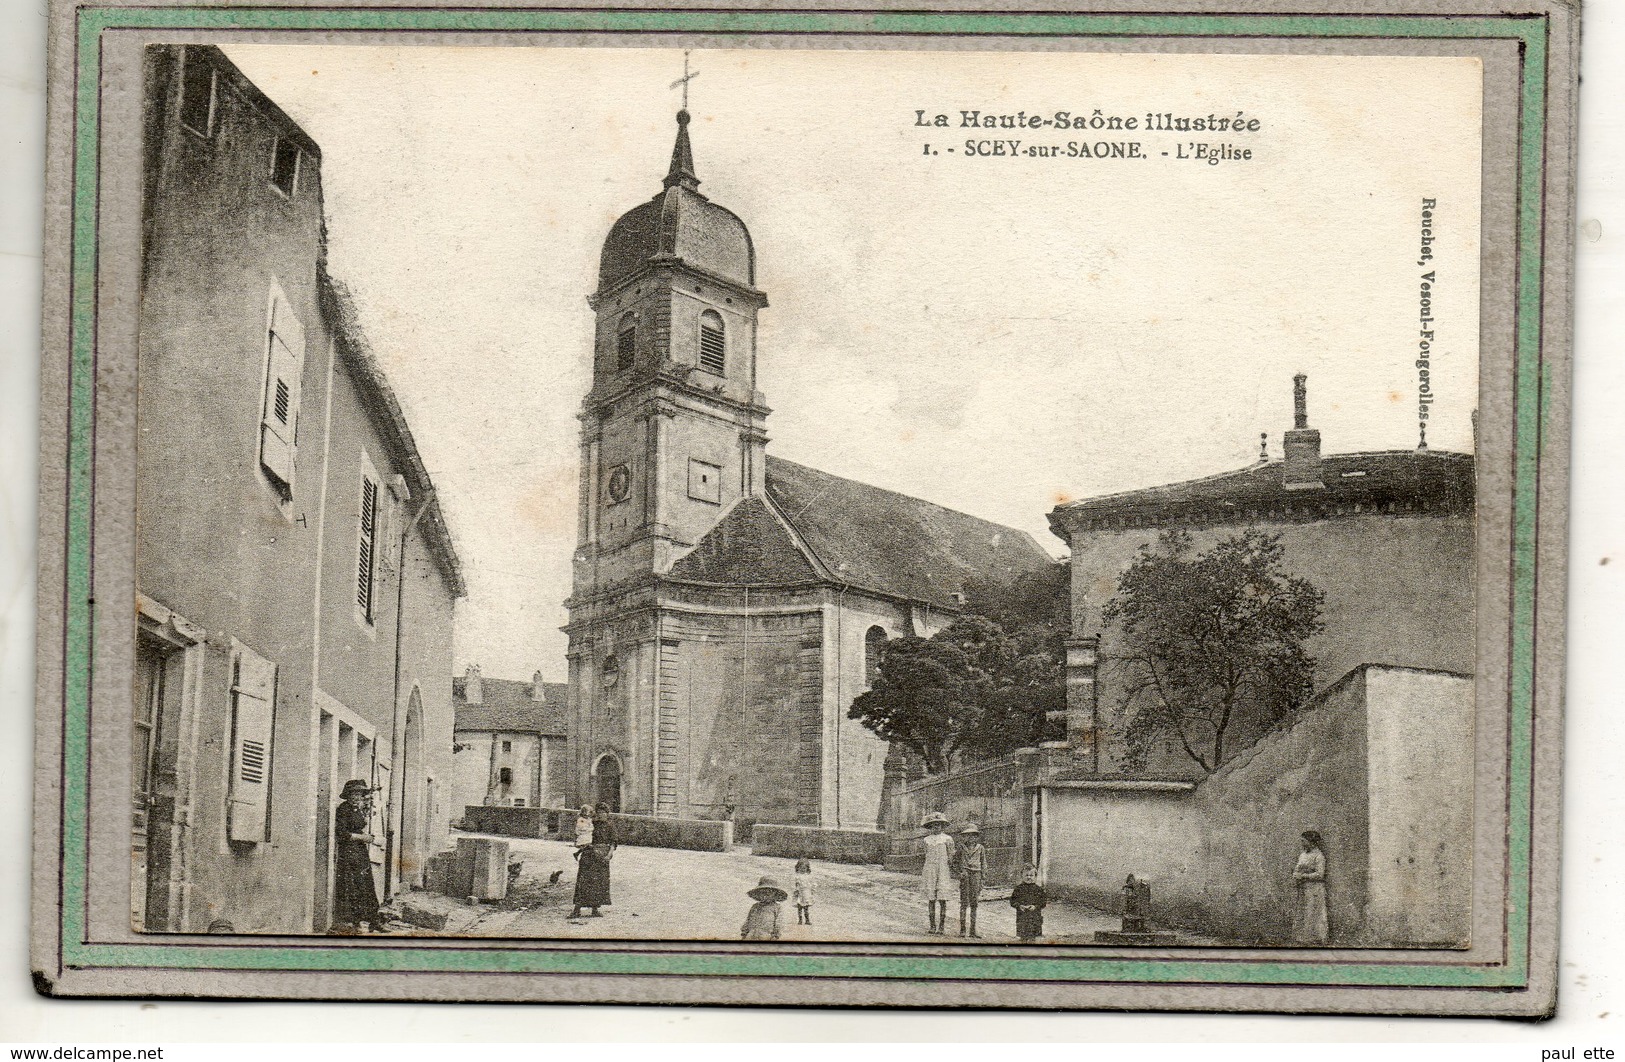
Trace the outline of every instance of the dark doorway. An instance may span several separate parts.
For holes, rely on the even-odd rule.
[[[622,786],[622,775],[620,761],[613,755],[605,755],[599,761],[597,771],[597,790],[596,803],[614,813],[621,812]]]

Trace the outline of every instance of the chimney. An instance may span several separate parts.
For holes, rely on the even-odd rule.
[[[1320,433],[1308,427],[1306,392],[1306,375],[1299,373],[1294,378],[1294,428],[1283,435],[1284,469],[1284,487],[1289,490],[1324,488],[1321,476]]]
[[[545,700],[545,685],[542,673],[538,669],[533,675],[530,694],[531,698],[535,701],[541,701]]]
[[[483,697],[480,668],[476,665],[470,665],[465,673],[464,696],[464,703],[471,704],[483,704]]]

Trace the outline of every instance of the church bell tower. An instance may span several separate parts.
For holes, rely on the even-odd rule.
[[[597,290],[588,300],[596,315],[592,387],[582,406],[580,510],[574,598],[657,576],[715,525],[721,514],[740,497],[760,494],[763,485],[766,406],[755,385],[757,313],[768,301],[756,287],[754,249],[744,222],[700,192],[688,130],[690,115],[679,110],[676,139],[662,191],[615,222],[602,249]]]
[[[579,797],[628,812],[671,813],[677,797],[669,752],[676,739],[675,707],[661,693],[671,637],[664,629],[660,576],[719,522],[734,503],[764,491],[767,406],[756,388],[756,325],[767,298],[755,285],[755,251],[743,221],[699,192],[685,109],[677,113],[676,140],[662,190],[615,222],[602,247],[597,289],[588,300],[595,313],[592,386],[582,403],[578,535],[569,608],[571,744]]]

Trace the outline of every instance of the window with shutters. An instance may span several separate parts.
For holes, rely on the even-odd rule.
[[[701,314],[699,330],[701,368],[708,372],[718,375],[723,375],[726,367],[724,326],[721,316],[714,311],[708,310]]]
[[[273,281],[267,336],[266,373],[260,440],[260,463],[269,478],[278,489],[284,500],[291,499],[294,483],[295,455],[305,344],[304,330],[279,287]]]
[[[259,843],[270,841],[270,788],[272,773],[274,708],[276,689],[276,666],[251,650],[238,645],[233,664],[232,704],[232,735],[228,817],[228,836],[232,842]]]
[[[356,607],[359,618],[369,626],[375,622],[376,584],[379,520],[379,486],[377,477],[368,470],[362,473],[359,503],[358,540],[356,577]]]
[[[633,367],[636,350],[636,316],[629,313],[622,317],[618,327],[616,343],[616,371],[624,371]]]
[[[212,66],[202,58],[199,49],[187,48],[183,67],[179,118],[184,127],[206,139],[213,136],[216,113],[216,75]]]

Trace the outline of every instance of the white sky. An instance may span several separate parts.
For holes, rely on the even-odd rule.
[[[769,452],[1026,529],[1058,555],[1044,516],[1058,501],[1225,471],[1255,460],[1261,431],[1278,459],[1296,371],[1309,374],[1310,418],[1327,452],[1414,447],[1420,199],[1439,198],[1432,448],[1469,450],[1477,387],[1480,68],[1474,59],[736,50],[693,53],[692,136],[701,189],[750,226],[769,307],[761,313],[758,381],[771,407]],[[659,191],[672,146],[681,52],[659,49],[227,46],[227,55],[321,145],[332,273],[349,285],[438,486],[471,592],[459,606],[456,668],[478,662],[487,676],[564,678],[563,621],[576,524],[577,412],[588,381],[598,248],[614,219]],[[1109,113],[1248,114],[1263,126],[1240,136],[916,129],[914,112],[1095,110]],[[1150,160],[968,158],[946,152],[971,136],[1048,144],[1105,138],[1142,140]],[[1251,148],[1254,160],[1210,165],[1160,156],[1193,139]]]

